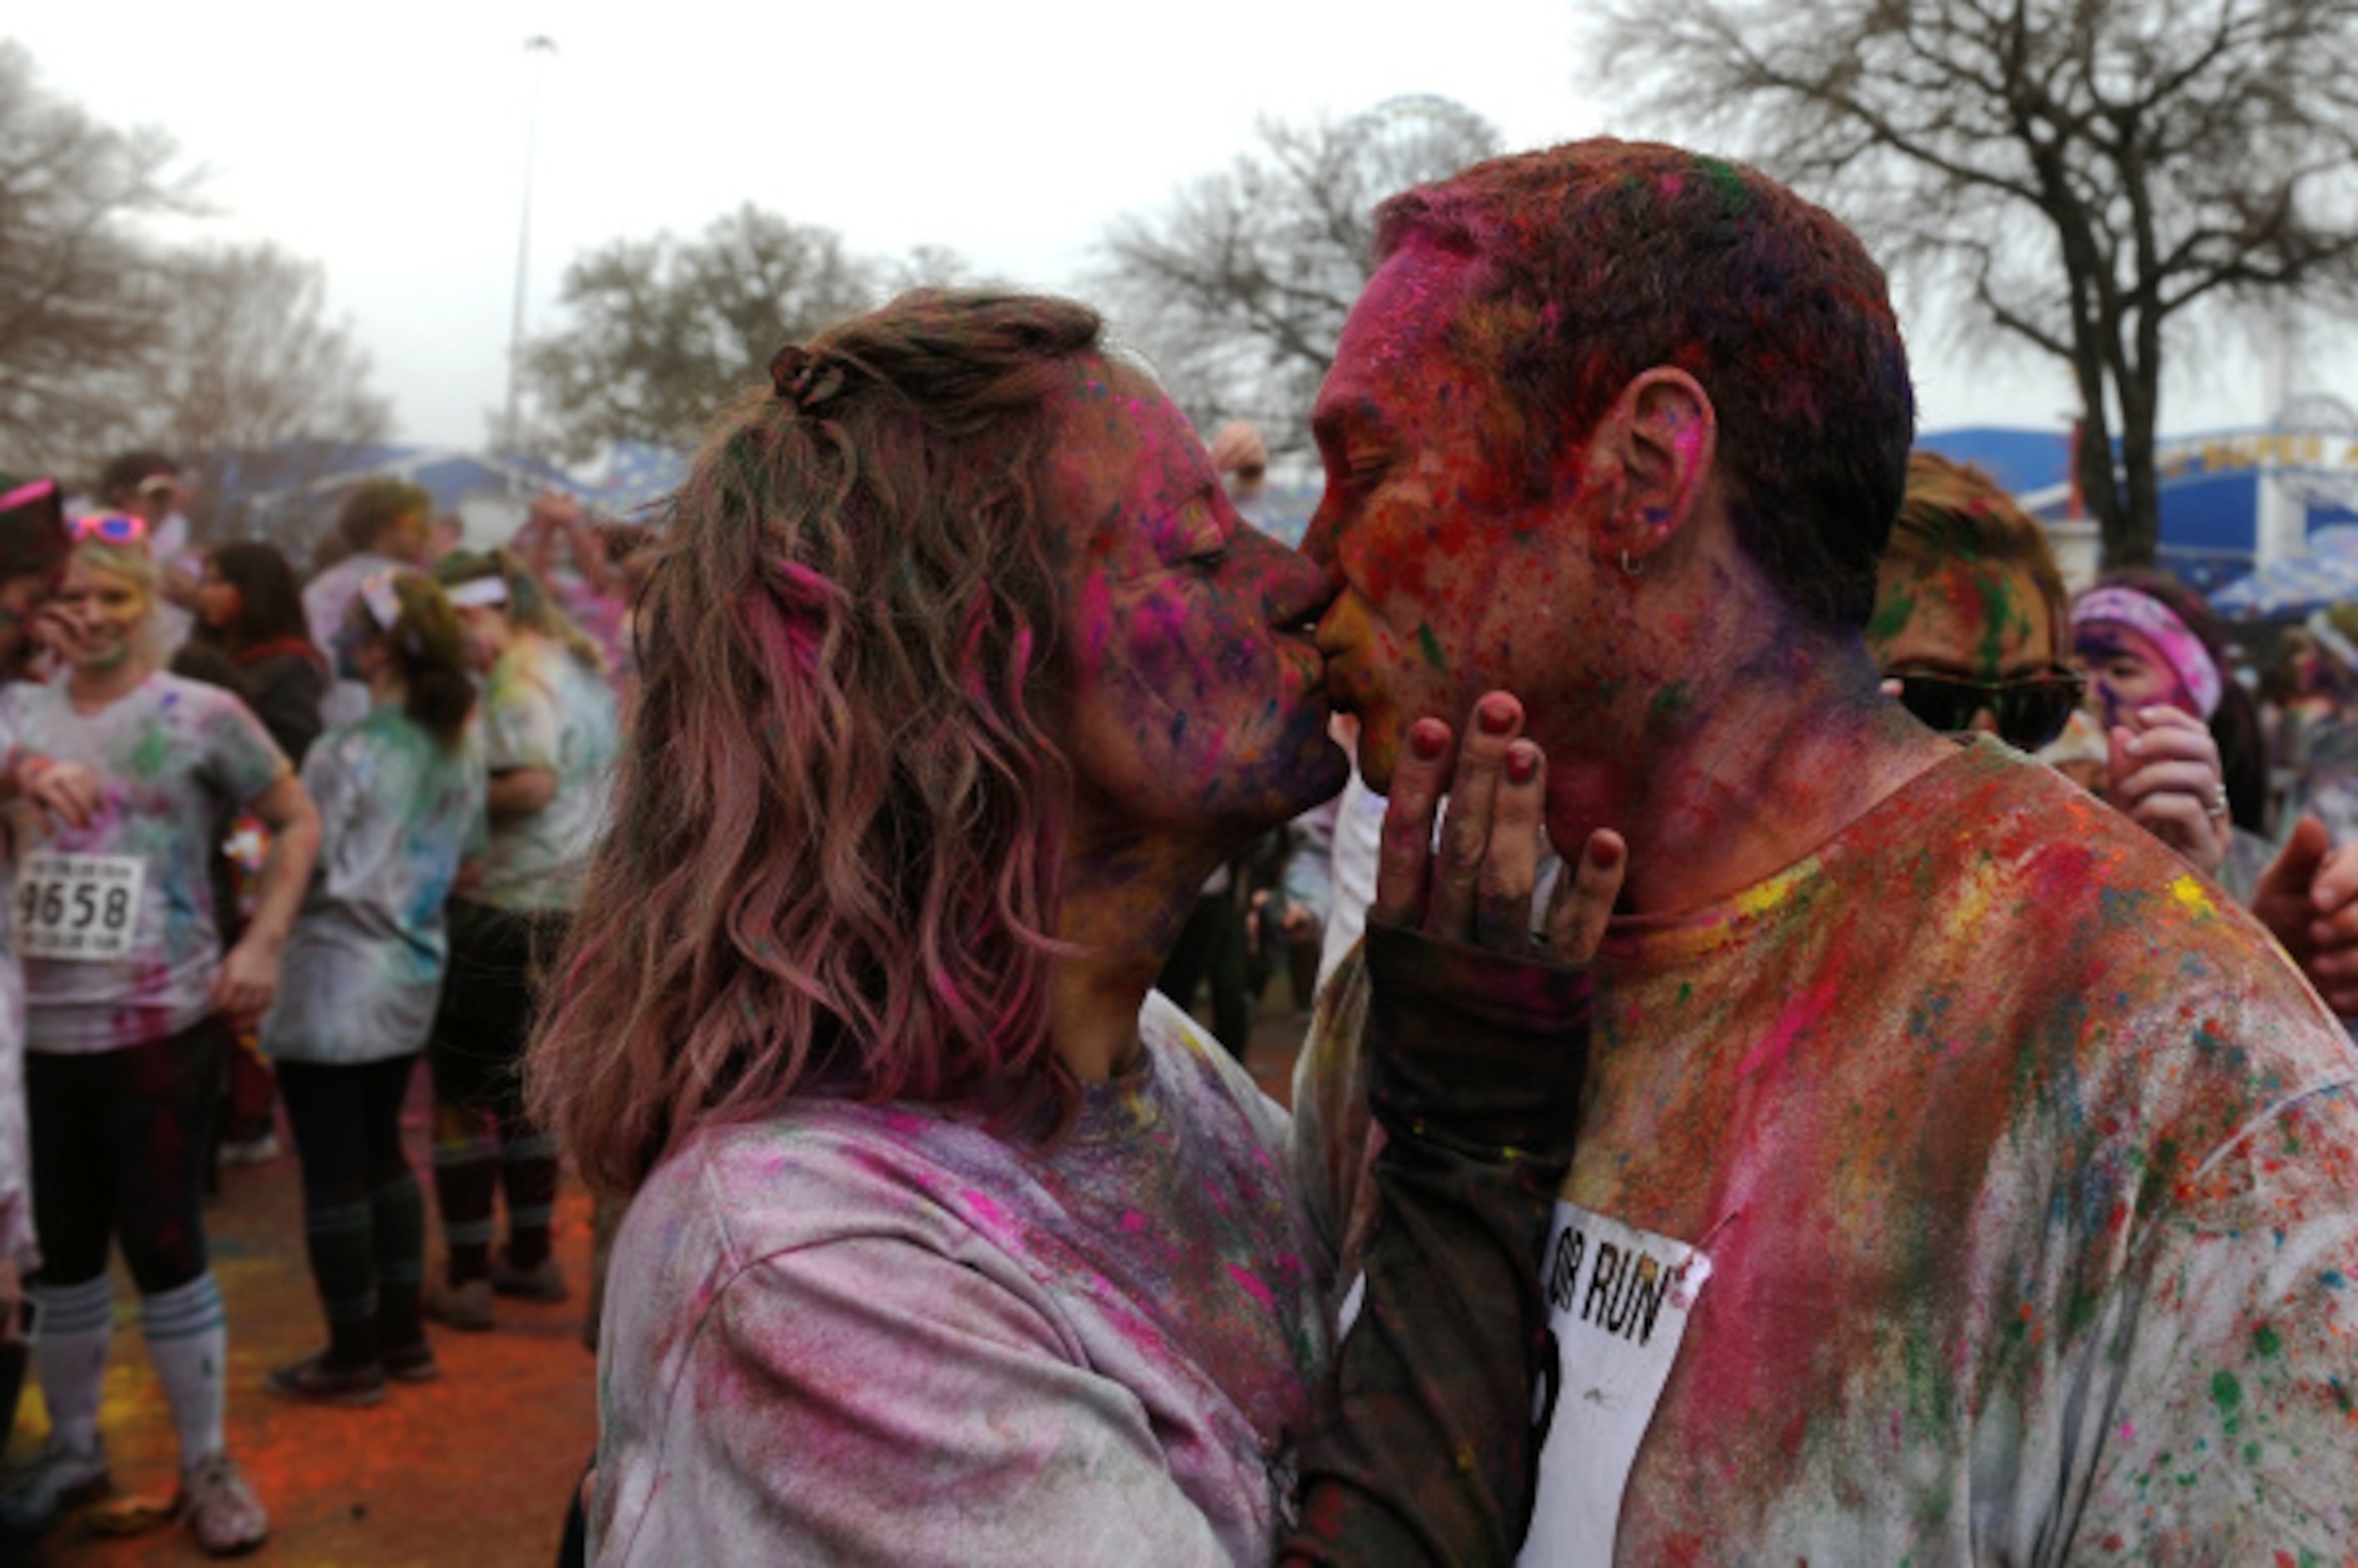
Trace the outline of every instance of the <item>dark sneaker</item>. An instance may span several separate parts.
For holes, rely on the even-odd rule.
[[[531,1269],[518,1269],[503,1256],[494,1260],[491,1268],[491,1286],[498,1294],[534,1302],[560,1303],[569,1298],[569,1290],[557,1260],[551,1255]]]
[[[482,1332],[493,1329],[492,1284],[488,1279],[476,1279],[453,1287],[438,1281],[429,1281],[420,1293],[420,1311],[424,1316],[455,1329],[469,1332]]]
[[[27,1537],[47,1531],[67,1513],[106,1497],[112,1490],[111,1474],[103,1438],[86,1452],[68,1448],[53,1434],[39,1449],[0,1474],[0,1533]]]
[[[386,1371],[379,1365],[344,1366],[331,1362],[324,1352],[273,1370],[267,1375],[267,1390],[283,1398],[311,1403],[366,1408],[382,1402],[385,1394]]]
[[[395,1380],[415,1383],[429,1381],[438,1377],[438,1367],[431,1343],[422,1336],[411,1345],[385,1349],[381,1356],[385,1377]]]
[[[176,1512],[188,1523],[202,1549],[211,1556],[236,1556],[260,1547],[268,1537],[267,1515],[235,1465],[225,1454],[215,1454],[184,1472]]]

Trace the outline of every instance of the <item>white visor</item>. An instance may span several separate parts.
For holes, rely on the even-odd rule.
[[[502,576],[494,574],[460,583],[447,588],[447,596],[454,607],[479,608],[502,606],[509,602],[510,597],[506,582]]]

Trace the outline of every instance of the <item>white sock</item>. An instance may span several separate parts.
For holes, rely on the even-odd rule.
[[[37,1324],[32,1358],[55,1439],[76,1452],[88,1453],[98,1442],[97,1422],[113,1324],[113,1303],[109,1278],[103,1274],[81,1284],[65,1287],[28,1284],[27,1293],[35,1305]]]
[[[226,1369],[225,1316],[216,1281],[210,1270],[175,1290],[143,1297],[143,1325],[152,1362],[166,1392],[179,1438],[183,1471],[222,1450]]]

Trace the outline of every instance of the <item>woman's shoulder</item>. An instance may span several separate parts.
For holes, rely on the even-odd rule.
[[[895,1236],[938,1249],[957,1249],[976,1227],[972,1209],[985,1189],[1015,1172],[1021,1158],[988,1130],[928,1107],[801,1099],[757,1119],[712,1127],[698,1133],[660,1164],[631,1201],[630,1226],[682,1245],[695,1235],[740,1266],[862,1236]]]

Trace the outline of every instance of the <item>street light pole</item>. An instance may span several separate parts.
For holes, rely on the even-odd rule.
[[[503,444],[512,451],[520,446],[520,375],[525,322],[537,103],[543,72],[533,67],[528,92],[523,191],[513,306],[505,416],[502,436]],[[528,57],[545,54],[553,57],[558,52],[555,39],[546,35],[534,35],[523,46]]]

